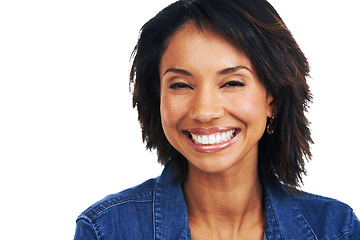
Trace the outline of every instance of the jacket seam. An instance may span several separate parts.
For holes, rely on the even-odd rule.
[[[284,237],[281,227],[279,223],[279,221],[277,217],[276,210],[275,212],[275,207],[273,205],[271,197],[267,194],[268,201],[272,210],[272,212],[275,214],[273,214],[276,221],[276,224],[279,230],[279,232],[281,236],[282,239],[284,239]]]
[[[152,213],[153,221],[153,240],[157,239],[156,238],[156,218],[155,214],[156,210],[156,200],[157,200],[156,196],[158,181],[156,181],[155,184],[153,191],[153,200],[152,205],[153,207],[152,211],[153,215]]]
[[[90,215],[89,217],[87,213],[83,214],[87,216],[87,218],[94,220],[100,215],[104,212],[111,208],[128,203],[132,202],[137,203],[143,203],[147,202],[152,201],[153,197],[147,197],[149,198],[139,199],[128,199],[117,202],[112,203],[103,207],[100,209],[96,211],[89,211]]]
[[[339,240],[343,239],[343,237],[349,234],[349,232],[345,232],[344,234],[334,240]]]
[[[84,215],[80,216],[77,220],[77,221],[81,219],[82,219],[90,224],[91,227],[95,233],[98,240],[101,240],[102,239],[101,234],[100,226],[99,226],[95,223],[88,217]]]
[[[346,235],[349,234],[349,238],[352,230],[353,224],[353,222],[355,218],[355,214],[353,210],[351,210],[351,214],[349,226],[349,230],[343,234],[340,238],[336,239],[337,240],[342,238]]]
[[[299,210],[297,211],[301,214],[301,218],[303,222],[308,228],[312,234],[315,239],[318,240],[318,238],[316,234],[313,229],[312,229],[310,225],[307,221],[301,210]],[[295,202],[296,206],[296,208],[299,209],[299,208]]]

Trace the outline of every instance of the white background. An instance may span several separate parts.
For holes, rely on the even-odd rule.
[[[157,164],[155,155],[146,151],[142,142],[136,113],[131,106],[131,96],[128,90],[129,60],[141,26],[172,0],[147,1],[143,0],[123,1],[76,0],[40,1],[13,0],[0,2],[0,205],[0,229],[2,239],[73,239],[76,217],[91,204],[107,195],[137,184],[161,173],[161,167]],[[312,147],[313,161],[307,165],[308,175],[304,180],[304,190],[339,199],[350,204],[360,216],[359,171],[359,95],[360,35],[357,30],[360,21],[354,0],[330,1],[295,0],[271,0],[309,60],[312,69],[309,81],[314,97],[309,117],[315,143]]]

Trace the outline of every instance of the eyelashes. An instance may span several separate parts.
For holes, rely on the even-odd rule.
[[[194,88],[188,84],[187,84],[183,82],[176,82],[171,84],[170,84],[169,88],[174,90],[179,89],[191,89],[193,90]]]
[[[174,90],[181,89],[189,89],[193,90],[195,88],[189,84],[182,82],[176,82],[171,84],[170,84],[169,88]],[[228,88],[244,87],[245,85],[246,84],[240,81],[232,80],[231,80],[220,86],[220,88],[225,88],[230,87]]]
[[[240,81],[233,80],[231,81],[230,81],[221,86],[220,88],[229,87],[244,87],[245,85],[244,83]]]

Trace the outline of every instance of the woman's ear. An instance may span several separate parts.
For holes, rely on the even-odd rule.
[[[277,112],[276,107],[276,100],[273,96],[272,94],[268,94],[267,99],[267,116],[270,118],[276,115]]]

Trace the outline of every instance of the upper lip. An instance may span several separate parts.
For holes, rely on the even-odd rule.
[[[203,128],[194,128],[183,130],[192,134],[199,135],[208,135],[221,132],[225,132],[229,131],[233,129],[237,129],[239,128],[224,126],[218,126],[220,127]]]

